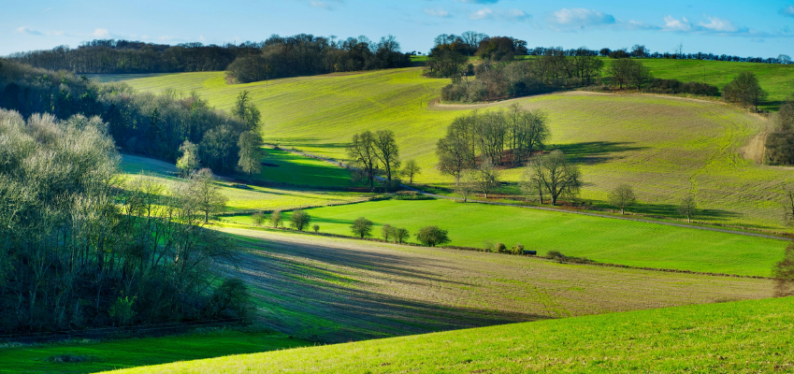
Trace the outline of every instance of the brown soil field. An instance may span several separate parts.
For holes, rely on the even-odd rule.
[[[283,233],[226,228],[222,230],[239,238],[242,246],[240,263],[224,268],[227,275],[240,277],[248,283],[257,302],[259,324],[297,337],[325,343],[395,336],[535,320],[685,305],[771,297],[773,285],[771,280],[696,275],[559,263],[544,259],[448,249],[415,247]]]

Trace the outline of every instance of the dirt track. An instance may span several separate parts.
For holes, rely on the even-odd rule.
[[[239,236],[246,247],[238,269],[225,268],[229,275],[240,276],[250,285],[259,303],[259,315],[262,323],[274,329],[300,337],[325,342],[335,342],[420,333],[534,320],[732,300],[771,297],[772,282],[765,280],[703,276],[578,265],[565,265],[539,259],[446,249],[399,246],[360,241],[237,229],[223,229],[229,233]]]

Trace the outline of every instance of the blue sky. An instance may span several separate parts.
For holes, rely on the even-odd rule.
[[[78,46],[80,42],[98,38],[126,39],[168,44],[199,41],[206,44],[265,40],[271,34],[291,35],[298,33],[343,37],[365,35],[374,40],[389,34],[395,35],[405,51],[428,51],[436,35],[443,33],[459,34],[470,30],[488,34],[513,36],[527,41],[529,46],[600,47],[619,48],[643,43],[653,51],[672,51],[682,42],[685,52],[705,52],[744,56],[775,57],[782,53],[794,56],[794,1],[672,0],[650,2],[615,0],[593,1],[447,0],[274,0],[244,1],[240,0],[206,1],[138,0],[134,1],[60,0],[0,0],[0,55],[35,49],[47,49],[60,45]]]

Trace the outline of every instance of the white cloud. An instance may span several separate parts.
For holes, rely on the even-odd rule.
[[[794,5],[788,5],[788,6],[781,10],[780,13],[786,16],[793,17],[794,17]]]
[[[15,30],[14,31],[15,34],[21,34],[34,35],[39,36],[44,35],[43,33],[33,29],[26,27],[20,27]]]
[[[445,18],[450,16],[449,12],[443,9],[439,8],[435,9],[425,8],[424,11],[427,14],[431,16]]]
[[[519,9],[501,10],[494,10],[488,7],[486,7],[469,14],[469,18],[473,20],[496,19],[503,21],[523,21],[530,18],[532,16]]]
[[[722,19],[715,17],[706,17],[709,21],[708,23],[702,22],[699,23],[699,26],[705,29],[717,32],[735,32],[739,31],[739,28],[735,26],[732,22]]]
[[[199,35],[199,41],[204,42],[206,41],[206,39],[203,35]]]
[[[590,26],[594,26],[614,24],[616,19],[611,15],[600,12],[592,9],[576,8],[569,9],[564,8],[552,13],[550,20],[553,28],[584,28]]]
[[[685,16],[680,20],[677,19],[671,16],[665,16],[664,19],[665,24],[664,29],[668,31],[692,31],[692,26]]]
[[[98,28],[93,31],[92,36],[100,38],[107,37],[109,36],[109,33],[107,29],[99,28]]]

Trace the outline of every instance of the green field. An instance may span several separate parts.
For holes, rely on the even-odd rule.
[[[220,372],[231,374],[244,373],[387,373],[399,372],[422,373],[510,373],[525,372],[548,373],[693,373],[728,373],[792,372],[794,365],[794,298],[681,307],[509,325],[334,345],[229,357],[124,370],[118,373],[178,373],[182,374]]]
[[[234,212],[281,209],[289,209],[341,204],[365,200],[370,194],[340,191],[314,190],[310,188],[271,188],[255,186],[249,186],[250,190],[232,187],[233,183],[222,180],[217,183],[221,186],[221,193],[228,198],[226,208],[227,212]],[[287,152],[271,150],[274,165],[278,164],[284,167],[263,167],[269,169],[282,170],[278,173],[273,173],[273,181],[280,183],[287,183],[286,179],[291,175],[309,180],[308,176],[316,173],[321,175],[314,180],[329,181],[349,181],[349,177],[343,176],[347,171],[316,160],[295,156]],[[161,161],[149,158],[128,155],[124,155],[120,167],[121,171],[125,173],[126,178],[153,178],[162,184],[167,185],[177,180],[173,173],[178,172],[174,165]],[[263,180],[272,174],[265,170],[262,175]],[[142,172],[147,174],[141,176]]]
[[[228,331],[190,334],[155,338],[146,338],[100,341],[85,340],[73,341],[60,344],[21,346],[17,347],[0,345],[0,373],[85,373],[181,361],[194,360],[234,354],[262,352],[312,345],[308,342],[289,338],[285,335],[276,333],[247,333]],[[84,362],[53,362],[63,356],[82,358]]]
[[[637,209],[644,213],[669,215],[675,213],[675,204],[690,191],[694,192],[701,207],[709,213],[699,219],[714,223],[781,230],[779,201],[783,187],[794,182],[790,168],[762,166],[744,157],[759,157],[759,149],[741,149],[769,126],[765,120],[734,107],[718,103],[650,95],[615,95],[574,92],[515,99],[525,108],[545,110],[549,115],[553,148],[560,148],[580,162],[587,185],[582,194],[583,199],[605,200],[607,192],[618,185],[626,183],[633,185],[642,204]],[[237,85],[227,85],[222,72],[172,74],[126,81],[136,89],[156,92],[171,87],[184,91],[196,90],[218,108],[229,109],[239,91],[248,90],[263,114],[264,136],[267,141],[338,159],[345,159],[344,147],[354,133],[364,130],[393,129],[405,159],[416,158],[424,169],[416,182],[447,185],[452,181],[435,170],[435,144],[453,118],[476,108],[488,110],[507,107],[508,103],[489,105],[429,105],[449,80],[423,78],[420,67],[370,72],[291,78]],[[792,67],[711,62],[715,69],[727,65],[732,73],[747,68],[771,70],[762,80],[770,78],[770,85],[794,76]],[[660,64],[660,74],[697,75],[699,64],[686,62],[690,70],[672,70],[662,65],[670,61],[648,61]],[[521,169],[504,171],[504,181],[520,181]],[[504,192],[518,192],[514,184]]]
[[[380,237],[380,225],[386,224],[406,228],[413,234],[422,226],[435,225],[448,230],[452,246],[482,247],[484,241],[501,242],[510,247],[520,242],[528,249],[537,251],[544,256],[548,251],[557,250],[568,256],[585,257],[600,262],[635,266],[745,275],[769,276],[773,265],[782,258],[786,241],[640,222],[586,216],[562,212],[552,212],[513,207],[457,203],[445,200],[425,201],[401,201],[391,200],[313,209],[307,211],[324,232],[352,236],[349,227],[356,218],[363,216],[377,223],[372,235]],[[250,223],[250,219],[245,216],[223,218],[228,222]]]
[[[282,183],[299,186],[320,187],[344,187],[360,185],[352,181],[350,171],[346,169],[335,166],[331,163],[306,157],[292,153],[286,150],[269,148],[264,148],[267,154],[263,160],[262,173],[254,178],[260,181]]]

